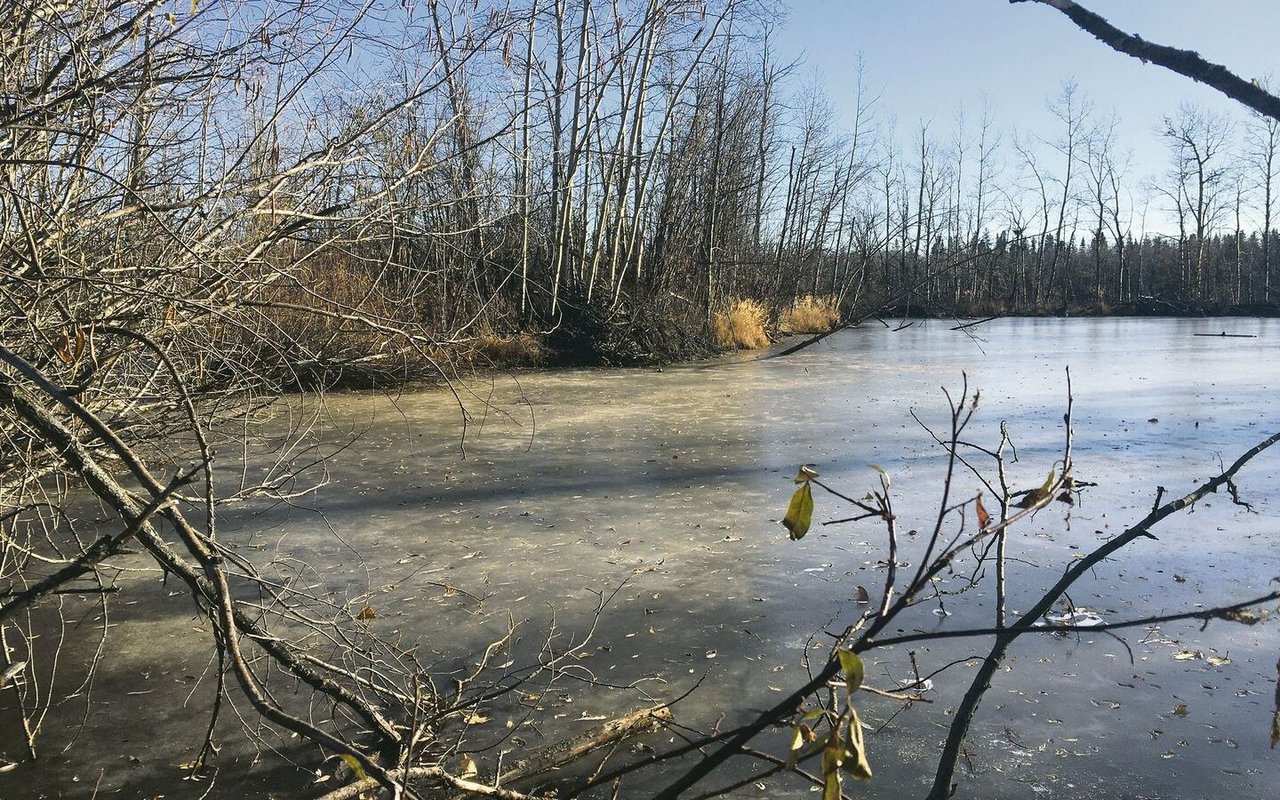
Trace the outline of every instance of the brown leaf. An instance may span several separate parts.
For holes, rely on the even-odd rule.
[[[460,757],[458,771],[459,777],[466,778],[471,778],[478,775],[478,766],[474,758],[465,754]]]
[[[67,332],[63,331],[59,336],[56,342],[55,347],[56,355],[66,364],[71,365],[75,359],[71,352],[71,339]]]
[[[986,528],[990,520],[990,515],[983,506],[981,493],[976,497],[975,504],[975,508],[977,517],[978,525],[980,531]]]
[[[377,617],[377,614],[371,606],[366,605],[359,613],[356,618],[361,621],[365,621],[373,619]]]
[[[84,329],[77,324],[71,331],[63,330],[59,335],[55,344],[55,352],[59,359],[68,365],[75,364],[86,351],[86,338]]]

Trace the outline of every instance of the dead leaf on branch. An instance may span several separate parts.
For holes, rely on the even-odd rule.
[[[463,754],[459,761],[459,777],[466,778],[471,778],[478,775],[478,766],[475,760],[469,755]]]
[[[86,350],[86,338],[84,329],[77,325],[70,331],[65,330],[59,335],[55,345],[55,353],[64,364],[71,365],[77,362]]]
[[[787,529],[792,540],[798,540],[804,536],[810,528],[814,506],[811,485],[806,478],[802,485],[794,493],[782,522]]]
[[[1038,504],[1044,500],[1049,496],[1054,484],[1056,477],[1056,471],[1052,467],[1049,472],[1046,480],[1041,486],[1027,492],[1016,505],[1021,508],[1029,508]]]

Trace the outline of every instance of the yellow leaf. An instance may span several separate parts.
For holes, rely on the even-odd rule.
[[[1051,468],[1048,474],[1046,481],[1039,487],[1028,492],[1017,505],[1022,508],[1029,508],[1040,503],[1048,497],[1051,491],[1056,478],[1055,470]]]
[[[793,725],[793,733],[790,752],[787,762],[788,768],[792,768],[801,761],[806,760],[815,754],[831,747],[831,732],[821,742],[811,723],[816,720],[824,718],[834,718],[834,714],[827,709],[815,709],[803,714],[798,722]],[[769,687],[777,692],[782,690]]]
[[[840,768],[843,757],[843,748],[837,736],[833,733],[826,748],[823,752],[821,773],[825,780],[823,795],[823,800],[840,800],[842,779]]]
[[[788,769],[794,768],[799,761],[804,747],[810,741],[808,737],[814,735],[809,727],[802,723],[793,726],[793,734],[788,758],[786,763]]]
[[[859,780],[869,780],[872,776],[872,772],[866,757],[865,745],[861,723],[856,710],[851,705],[849,709],[848,733],[846,749],[847,757],[844,761],[845,769],[854,777]]]
[[[825,781],[823,793],[823,800],[840,800],[842,795],[841,790],[841,775],[839,771],[835,770],[825,776]]]
[[[805,746],[806,742],[805,730],[808,726],[800,725],[795,725],[793,728],[793,734],[790,749],[791,754],[790,766],[794,766],[794,760],[799,750]]]
[[[463,754],[459,761],[459,777],[466,778],[470,778],[478,775],[478,766],[475,760],[469,755]]]
[[[1039,490],[1042,494],[1048,494],[1052,488],[1055,481],[1055,469],[1051,468],[1049,472],[1046,480]]]
[[[845,680],[847,691],[851,693],[858,690],[864,678],[864,666],[859,656],[852,651],[841,648],[835,651]]]
[[[463,717],[464,722],[469,725],[478,725],[488,722],[490,718],[476,712],[471,712]]]
[[[810,484],[807,481],[794,493],[782,522],[789,531],[790,539],[799,541],[808,531],[811,523],[814,506]]]
[[[338,754],[342,760],[352,772],[358,780],[365,780],[367,776],[359,760],[354,756],[348,753]]]
[[[197,13],[198,9],[199,0],[191,0],[190,7],[190,12],[193,16]]]

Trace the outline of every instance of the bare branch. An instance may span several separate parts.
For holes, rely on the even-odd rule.
[[[1127,34],[1112,25],[1104,18],[1071,0],[1010,0],[1011,3],[1036,2],[1059,10],[1079,27],[1113,49],[1146,62],[1153,63],[1207,85],[1250,108],[1273,119],[1280,120],[1280,98],[1264,89],[1260,82],[1246,80],[1233,73],[1224,66],[1207,61],[1194,51],[1179,49],[1150,42],[1135,34]]]

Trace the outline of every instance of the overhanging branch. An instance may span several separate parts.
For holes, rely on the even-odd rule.
[[[1258,82],[1245,80],[1222,65],[1208,61],[1194,51],[1180,49],[1150,42],[1135,34],[1127,34],[1109,23],[1106,19],[1071,0],[1010,0],[1011,3],[1036,2],[1055,8],[1067,16],[1079,27],[1113,49],[1146,62],[1153,63],[1207,85],[1263,115],[1280,121],[1280,98],[1265,90]]]

